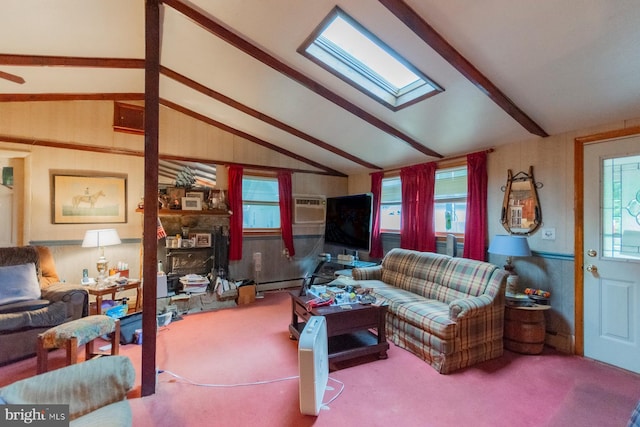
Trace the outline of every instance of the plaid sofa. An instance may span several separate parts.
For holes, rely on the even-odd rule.
[[[460,258],[453,258],[446,255],[395,248],[388,252],[379,266],[353,269],[353,277],[362,287],[370,288],[373,295],[388,304],[386,323],[386,335],[393,343],[416,354],[443,375],[467,366],[501,356],[503,352],[504,297],[506,280],[506,272],[489,263]]]

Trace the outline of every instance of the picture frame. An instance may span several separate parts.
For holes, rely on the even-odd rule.
[[[198,197],[182,197],[181,202],[182,200],[182,210],[188,210],[195,211],[202,210],[202,201],[203,200]]]
[[[191,190],[185,192],[185,197],[196,197],[200,198],[203,203],[205,200],[205,191],[203,190],[197,190],[191,189]]]
[[[180,200],[184,197],[186,197],[186,189],[182,187],[167,187],[166,192],[166,194],[170,201],[176,200]]]
[[[190,233],[189,238],[195,241],[195,247],[211,247],[212,241],[211,233]]]
[[[51,220],[53,224],[85,224],[108,223],[127,223],[127,174],[120,174],[86,171],[50,171],[51,179]]]

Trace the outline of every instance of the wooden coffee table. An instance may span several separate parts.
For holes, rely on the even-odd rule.
[[[357,303],[351,304],[349,308],[341,306],[327,306],[314,308],[308,312],[305,304],[314,297],[310,295],[300,296],[298,291],[290,292],[292,307],[292,320],[289,326],[290,335],[291,339],[298,339],[308,320],[312,316],[325,316],[327,325],[329,363],[334,363],[352,359],[366,355],[377,354],[379,359],[386,359],[389,346],[386,340],[385,331],[385,324],[386,306],[362,305]]]

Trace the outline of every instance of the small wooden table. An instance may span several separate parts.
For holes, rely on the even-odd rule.
[[[546,332],[546,326],[544,312],[552,307],[548,305],[536,305],[532,306],[505,306],[505,313],[504,346],[509,350],[525,354],[540,354],[543,350]]]
[[[327,325],[329,362],[333,363],[347,360],[366,355],[377,354],[379,359],[386,359],[389,346],[386,340],[385,329],[385,317],[388,306],[362,305],[358,303],[351,304],[351,308],[343,308],[339,306],[326,306],[313,308],[310,312],[306,310],[306,303],[314,297],[310,296],[300,296],[298,291],[290,292],[292,304],[292,319],[289,329],[291,339],[298,339],[308,320],[311,316],[325,316]]]
[[[134,310],[128,310],[136,312],[140,311],[141,305],[142,289],[140,280],[129,280],[126,284],[111,286],[98,289],[95,284],[87,287],[89,294],[96,297],[96,308],[89,314],[102,314],[101,308],[103,296],[106,295],[111,294],[113,300],[115,300],[115,296],[117,292],[121,292],[127,290],[134,289],[137,291],[136,296],[136,302]]]

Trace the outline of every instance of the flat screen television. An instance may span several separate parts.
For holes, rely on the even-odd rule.
[[[362,250],[369,251],[372,223],[373,195],[370,193],[359,194],[339,197],[330,197],[326,199],[326,211],[324,241],[326,245],[333,245],[352,250]]]

